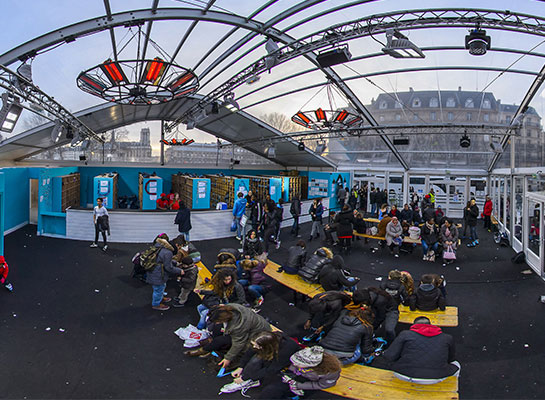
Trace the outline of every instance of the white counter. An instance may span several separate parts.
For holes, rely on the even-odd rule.
[[[109,210],[110,234],[108,238],[109,242],[126,243],[149,243],[159,234],[165,232],[171,239],[179,235],[178,226],[173,224],[177,212],[162,211],[116,210]],[[235,235],[229,230],[233,218],[231,210],[200,210],[191,212],[191,219],[192,229],[189,234],[192,241],[230,237]],[[66,239],[93,241],[95,233],[93,223],[92,210],[84,210],[68,209],[66,213]],[[292,226],[293,221],[289,212],[290,204],[286,203],[284,207],[284,216],[286,220],[282,222],[282,227]],[[302,213],[307,214],[312,201],[308,200],[303,202]],[[304,215],[298,222],[302,223],[310,221],[310,215]],[[325,198],[323,202],[324,207],[328,207],[329,199]]]

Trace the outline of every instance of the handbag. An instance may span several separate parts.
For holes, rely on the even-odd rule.
[[[449,245],[447,249],[444,251],[443,255],[443,259],[450,260],[454,260],[456,259],[456,255],[451,245]]]
[[[397,246],[401,246],[403,243],[403,241],[401,237],[395,237],[397,238],[393,238],[393,243]]]
[[[419,239],[421,231],[419,227],[416,227],[412,226],[414,227],[409,227],[409,238],[413,240],[415,240]]]
[[[246,223],[247,223],[248,217],[245,215],[244,214],[241,218],[240,223],[241,227],[245,227]]]
[[[231,225],[230,230],[232,232],[236,232],[237,230],[237,224],[236,220],[233,220]]]

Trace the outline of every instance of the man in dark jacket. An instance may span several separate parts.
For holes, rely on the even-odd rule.
[[[405,204],[403,210],[401,210],[400,216],[399,220],[402,222],[405,221],[410,224],[414,223],[413,222],[413,210],[410,209],[408,204]]]
[[[409,330],[401,332],[384,354],[385,359],[393,362],[393,369],[397,378],[402,380],[420,384],[432,384],[437,383],[450,376],[458,376],[460,371],[460,365],[455,359],[455,345],[452,336],[441,332],[441,328],[430,324],[429,318],[419,316]]]
[[[293,224],[291,230],[291,234],[295,236],[299,237],[299,217],[301,214],[301,204],[300,195],[295,195],[291,203],[290,209],[290,213],[292,216],[293,220]]]
[[[168,237],[166,234],[162,234],[155,239],[155,247],[160,249],[157,255],[155,267],[147,272],[146,282],[152,286],[153,290],[152,303],[152,307],[154,310],[165,311],[169,309],[170,307],[164,304],[171,301],[171,299],[163,296],[166,287],[166,283],[169,277],[168,273],[182,275],[182,270],[181,269],[172,265],[173,248],[168,241]]]
[[[443,311],[446,309],[446,301],[440,289],[435,286],[432,274],[424,274],[421,278],[421,283],[409,300],[410,309],[414,311],[417,309],[424,311],[432,311],[438,308]]]
[[[322,247],[317,250],[298,272],[301,277],[306,281],[311,283],[315,283],[318,279],[319,274],[321,270],[326,264],[330,263],[333,257],[333,253],[327,247]]]
[[[371,213],[372,215],[376,215],[377,211],[377,191],[375,188],[371,188],[371,191],[369,195],[369,200],[371,204]]]
[[[385,291],[379,288],[369,287],[370,288],[359,289],[353,292],[353,304],[364,304],[371,307],[375,315],[375,319],[373,325],[376,333],[381,325],[385,332],[385,338],[389,344],[393,341],[396,335],[395,329],[399,318],[399,314],[398,305],[394,298]]]
[[[346,254],[350,251],[351,243],[353,235],[353,229],[354,215],[352,210],[349,205],[344,205],[341,211],[335,217],[335,221],[337,236],[341,245]]]
[[[181,289],[178,298],[172,302],[172,307],[183,307],[187,301],[189,294],[195,289],[198,276],[198,267],[194,263],[192,257],[187,256],[182,259],[179,265],[182,271],[182,277],[180,281],[180,285]]]
[[[365,213],[367,212],[368,190],[367,185],[364,185],[359,188],[358,192],[359,202],[359,207],[362,212]]]
[[[191,241],[190,240],[189,232],[192,228],[191,224],[190,211],[186,206],[184,202],[180,200],[179,205],[179,209],[176,215],[174,223],[178,225],[178,230],[184,237],[187,242]]]
[[[330,263],[325,265],[319,273],[319,283],[321,284],[325,291],[337,291],[347,289],[354,290],[356,285],[360,279],[356,277],[351,277],[346,270],[344,259],[339,255],[335,255]]]
[[[305,264],[307,255],[306,244],[303,240],[299,240],[295,246],[291,246],[288,251],[288,255],[286,261],[282,267],[281,270],[289,274],[298,274],[299,269]]]

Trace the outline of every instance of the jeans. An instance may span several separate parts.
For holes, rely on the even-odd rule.
[[[322,235],[325,236],[324,227],[323,229],[322,222],[320,221],[313,221],[312,224],[311,232],[311,236],[313,236],[316,234]]]
[[[166,287],[166,282],[165,284],[159,285],[152,285],[153,290],[152,301],[152,306],[156,307],[160,304],[163,298],[165,289]]]
[[[202,304],[201,304],[197,306],[197,310],[200,316],[200,319],[197,325],[197,329],[204,329],[206,326],[206,317],[209,311],[207,307]]]
[[[430,247],[436,254],[438,249],[439,243],[437,242],[430,246],[428,243],[423,240],[422,241],[422,245],[423,253],[425,256],[430,248]]]
[[[385,332],[385,338],[389,345],[392,343],[396,336],[396,331],[395,331],[399,318],[399,310],[391,310],[386,313],[385,319],[382,325],[383,325]]]
[[[249,293],[253,298],[258,299],[258,298],[263,296],[264,294],[264,290],[262,286],[258,285],[250,285],[248,280],[244,279],[240,279],[239,282],[243,287],[247,287]]]
[[[186,242],[189,242],[190,240],[190,236],[189,231],[185,232],[180,232],[181,236],[182,234]]]
[[[240,225],[241,217],[235,217],[237,229],[236,234],[237,237],[241,237],[242,230],[242,226]]]
[[[470,230],[470,239],[473,241],[478,240],[478,239],[477,233],[476,226],[469,226]]]
[[[359,343],[356,348],[352,357],[348,358],[344,358],[340,359],[341,363],[344,365],[352,364],[356,362],[360,359],[362,355],[361,351],[361,347]]]
[[[372,203],[371,206],[371,214],[375,215],[374,214],[376,213],[376,209],[377,209],[376,203]]]
[[[299,233],[299,216],[293,216],[294,221],[291,229],[291,233],[297,236]]]

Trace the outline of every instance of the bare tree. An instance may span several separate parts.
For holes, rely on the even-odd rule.
[[[267,123],[273,127],[284,133],[295,132],[301,130],[301,129],[298,125],[294,123],[284,114],[276,112],[266,114],[262,114],[260,117],[261,120]]]

